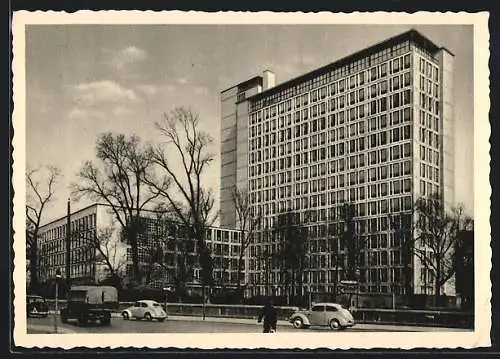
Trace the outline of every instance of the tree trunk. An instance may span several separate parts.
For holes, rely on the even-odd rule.
[[[441,275],[440,264],[438,261],[437,266],[436,274],[434,280],[434,291],[433,306],[436,307],[439,305],[440,292],[441,284],[440,286]]]
[[[132,261],[133,271],[133,277],[136,282],[139,283],[141,282],[141,275],[139,267],[138,244],[137,238],[138,228],[137,229],[138,224],[134,221],[130,223],[127,233],[128,237],[131,248]]]
[[[237,275],[237,287],[236,291],[238,298],[241,304],[243,301],[243,297],[241,289],[242,271],[242,265],[243,257],[243,253],[240,253],[240,257],[238,258]]]
[[[39,283],[38,282],[38,245],[37,241],[35,237],[31,246],[30,247],[30,254],[29,252],[30,263],[29,267],[30,273],[30,291],[35,294],[38,290]]]
[[[141,275],[139,267],[139,263],[138,250],[136,241],[135,237],[134,239],[131,238],[131,252],[132,256],[133,272],[133,277],[139,284],[141,280]],[[132,243],[133,241],[134,243],[133,245]]]

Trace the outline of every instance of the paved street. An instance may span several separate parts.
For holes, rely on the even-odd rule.
[[[109,327],[95,325],[84,327],[80,327],[75,323],[62,324],[58,321],[58,327],[60,332],[97,333],[208,333],[256,333],[261,332],[262,326],[255,321],[249,320],[236,320],[217,318],[208,318],[204,321],[200,318],[191,318],[173,317],[163,322],[153,322],[133,320],[126,321],[118,317],[114,317]],[[379,332],[418,331],[462,331],[457,329],[452,329],[421,327],[395,326],[362,324],[358,324],[357,326],[347,331]],[[33,333],[53,333],[54,319],[52,315],[47,318],[28,318],[28,334]],[[278,326],[278,332],[295,332],[300,331],[284,323]],[[330,330],[326,328],[312,328],[303,331],[329,332]]]

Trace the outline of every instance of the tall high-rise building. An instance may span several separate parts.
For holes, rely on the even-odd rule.
[[[248,277],[251,294],[282,295],[287,283],[295,282],[295,293],[316,292],[332,292],[336,284],[345,279],[359,279],[362,292],[383,293],[433,293],[432,279],[405,245],[412,234],[399,229],[402,222],[411,220],[412,208],[417,197],[440,193],[448,206],[454,203],[453,55],[413,29],[284,83],[274,84],[274,75],[269,71],[222,92],[221,197],[221,225],[234,227],[236,220],[230,193],[235,186],[249,190],[252,214],[264,217],[260,231],[249,249]],[[303,249],[304,259],[287,264],[302,268],[295,278],[284,278],[284,273],[275,265],[278,236],[283,223],[306,224],[308,240]],[[301,233],[288,230],[290,241],[300,242]]]

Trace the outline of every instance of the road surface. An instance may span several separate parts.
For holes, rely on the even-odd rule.
[[[221,318],[208,318],[204,321],[200,318],[170,318],[163,322],[138,320],[124,320],[118,317],[113,317],[110,326],[93,325],[81,327],[74,323],[61,324],[59,317],[57,325],[60,333],[76,332],[77,333],[258,333],[262,331],[262,324],[249,320],[225,320]],[[354,327],[346,330],[349,331],[378,332],[421,331],[463,331],[458,329],[431,328],[429,327],[409,327],[381,325],[358,324]],[[28,318],[28,334],[33,333],[54,333],[54,317],[50,316],[46,318]],[[278,332],[297,332],[302,330],[295,329],[291,326],[283,323],[277,327]],[[329,328],[310,328],[303,331],[324,332],[329,332]]]

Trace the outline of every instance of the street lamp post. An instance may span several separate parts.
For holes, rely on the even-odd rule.
[[[60,269],[56,269],[55,282],[55,302],[54,321],[54,333],[58,334],[57,333],[58,331],[57,326],[57,322],[58,302],[58,283],[61,277],[61,273]]]
[[[355,273],[356,283],[356,308],[359,308],[359,300],[360,282],[360,269],[358,268],[357,267]]]
[[[167,287],[163,288],[163,289],[165,296],[165,308],[166,318],[168,318],[168,312],[167,308],[168,302],[168,294],[171,290],[170,287]]]
[[[393,282],[391,285],[392,297],[392,309],[395,310],[396,306],[396,294],[395,296],[396,283]]]

